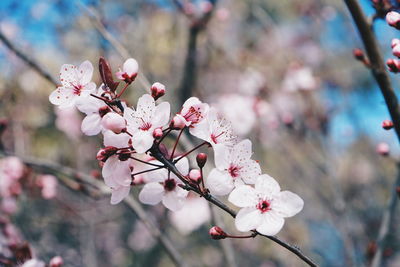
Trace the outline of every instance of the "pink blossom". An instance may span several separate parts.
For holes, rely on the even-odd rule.
[[[41,177],[40,175],[38,182],[42,189],[41,192],[43,198],[46,199],[50,199],[54,198],[57,194],[57,188],[58,184],[57,179],[55,176],[51,175],[42,175]]]
[[[285,90],[291,92],[302,90],[313,90],[317,89],[318,84],[317,80],[314,76],[311,69],[307,67],[303,67],[298,65],[293,65],[287,72],[282,85],[283,90]]]
[[[154,139],[153,135],[154,129],[161,127],[167,124],[170,116],[170,103],[164,102],[156,106],[154,98],[147,94],[146,94],[139,98],[136,110],[130,108],[126,108],[124,112],[124,117],[126,120],[128,125],[127,128],[129,132],[133,135],[131,139],[133,148],[135,149],[137,153],[143,153],[150,149],[153,144]]]
[[[386,21],[388,24],[389,25],[397,29],[399,29],[400,23],[400,13],[399,13],[395,11],[391,11],[386,14]]]
[[[75,107],[71,106],[72,107],[68,107],[61,109],[56,109],[56,112],[55,110],[57,116],[55,124],[58,129],[63,132],[70,138],[74,140],[78,139],[81,135],[81,128],[80,126],[81,122],[81,118],[79,117],[79,113],[77,112]]]
[[[19,158],[12,156],[0,160],[0,173],[2,173],[12,179],[16,180],[21,179],[24,173],[24,165]]]
[[[123,69],[121,70],[120,68],[119,70],[116,74],[117,78],[126,82],[127,83],[132,83],[135,79],[138,73],[139,67],[139,66],[136,60],[132,58],[128,58],[123,65]]]
[[[58,256],[53,257],[50,261],[49,266],[50,267],[61,267],[63,264],[64,263],[62,257]]]
[[[166,91],[166,89],[165,85],[158,82],[155,82],[151,87],[151,93],[152,97],[156,100],[164,95]]]
[[[169,174],[168,170],[164,169],[159,170],[148,173],[148,183],[144,186],[139,195],[139,199],[142,203],[150,205],[155,205],[162,202],[165,207],[173,211],[176,211],[180,209],[184,206],[186,198],[188,191],[184,190],[178,185],[183,183],[175,174],[171,173]],[[175,165],[182,175],[187,175],[189,171],[189,163],[187,158],[183,158]],[[159,161],[152,161],[152,163],[156,163]]]
[[[379,143],[376,147],[376,152],[381,155],[384,156],[388,156],[390,152],[390,146],[386,143],[383,142]]]
[[[261,169],[258,163],[251,159],[252,154],[251,141],[247,139],[242,141],[231,148],[219,145],[215,147],[215,162],[216,168],[213,169],[208,176],[205,184],[212,194],[219,195],[226,195],[230,193],[236,185],[238,186],[244,183],[249,184],[254,184],[257,178],[261,173]]]
[[[124,118],[120,115],[116,113],[112,112],[109,112],[102,118],[101,123],[104,129],[110,130],[117,134],[121,133],[122,130],[126,128],[126,122]]]
[[[229,196],[229,201],[242,209],[238,213],[235,219],[236,228],[240,231],[245,232],[252,230],[257,230],[259,233],[270,236],[277,234],[282,228],[284,224],[284,218],[293,216],[302,210],[304,203],[302,199],[297,195],[289,191],[280,191],[280,187],[274,178],[264,174],[258,177],[254,188],[247,185],[243,185],[233,190]]]
[[[173,226],[182,234],[186,235],[196,230],[209,221],[211,216],[208,202],[202,198],[195,196],[191,197],[188,197],[185,204],[182,209],[169,213],[169,218]]]
[[[78,68],[74,65],[66,64],[62,65],[60,72],[60,76],[61,86],[54,91],[50,94],[49,99],[52,104],[57,105],[61,108],[64,108],[73,106],[79,97],[83,97],[88,95],[96,89],[95,83],[91,82],[93,72],[93,68],[92,64],[88,61],[84,61]]]
[[[208,104],[204,103],[202,103],[199,99],[195,97],[191,97],[185,101],[181,110],[176,116],[182,119],[182,120],[186,126],[193,128],[201,122],[203,121],[203,120],[207,115],[209,108]]]
[[[214,147],[218,144],[227,146],[231,146],[235,144],[236,140],[236,136],[232,129],[231,123],[225,119],[220,117],[215,109],[211,108],[208,113],[207,119],[202,121],[202,123],[198,124],[196,127],[191,129],[191,134],[201,139],[210,143]]]
[[[13,197],[4,197],[1,201],[1,206],[0,210],[5,213],[9,214],[13,214],[17,212],[18,208],[18,205],[16,199]]]

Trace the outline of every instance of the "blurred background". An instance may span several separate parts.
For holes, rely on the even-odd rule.
[[[139,62],[142,77],[130,87],[124,98],[132,105],[147,90],[145,76],[150,83],[158,81],[168,86],[165,99],[171,102],[173,112],[178,112],[185,98],[196,96],[216,107],[230,120],[239,136],[252,139],[255,155],[264,171],[277,179],[283,189],[295,192],[305,200],[305,208],[301,213],[287,221],[279,237],[298,246],[322,266],[367,266],[373,255],[382,215],[390,197],[390,190],[397,174],[396,165],[399,149],[395,132],[382,130],[381,123],[389,116],[382,96],[368,69],[353,58],[352,50],[363,46],[343,1],[324,0],[284,0],[278,1],[256,0],[182,1],[183,5],[168,0],[95,0],[91,1],[41,0],[24,1],[2,0],[0,4],[0,32],[4,37],[56,79],[61,65],[65,63],[78,64],[89,59],[96,69],[100,55],[108,59],[115,72],[130,54]],[[93,198],[80,191],[72,190],[57,181],[63,177],[48,175],[48,171],[32,170],[14,158],[2,157],[0,167],[12,166],[22,171],[12,186],[0,178],[0,226],[3,233],[0,237],[0,255],[9,253],[6,244],[12,239],[14,243],[28,242],[35,257],[47,262],[56,255],[61,255],[66,266],[174,266],[159,243],[155,241],[133,213],[122,204],[111,206],[108,197]],[[79,129],[83,115],[73,109],[61,111],[49,103],[48,96],[56,87],[15,55],[2,41],[0,48],[0,118],[6,127],[1,137],[4,149],[17,155],[61,164],[91,175],[95,180],[101,170],[94,157],[102,142],[101,137],[84,137]],[[195,266],[228,266],[220,243],[229,242],[234,251],[236,266],[303,266],[298,259],[283,248],[264,238],[215,242],[209,238],[208,231],[214,219],[206,202],[194,197],[189,207],[179,215],[167,211],[161,206],[146,206],[149,216],[173,242],[186,261]],[[393,226],[383,253],[383,266],[400,266],[399,229]],[[382,20],[376,20],[375,30],[386,59],[391,55],[390,41],[400,35]],[[227,231],[236,233],[232,218],[224,215],[219,218]],[[368,15],[373,14],[372,1],[365,0],[360,2]],[[392,84],[397,90],[399,77],[391,73]],[[399,225],[398,211],[393,220],[393,225]],[[94,81],[100,85],[99,75],[95,70]],[[137,196],[140,187],[132,190],[132,195]]]

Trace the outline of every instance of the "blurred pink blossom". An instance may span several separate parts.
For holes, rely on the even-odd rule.
[[[51,175],[43,175],[39,177],[38,181],[38,185],[42,188],[41,193],[43,198],[45,199],[49,199],[54,198],[57,194],[57,186],[58,184],[57,179],[55,176]]]
[[[81,135],[81,119],[75,107],[67,107],[69,108],[55,109],[55,111],[57,118],[55,124],[58,129],[66,134],[69,138],[74,140],[78,139]]]

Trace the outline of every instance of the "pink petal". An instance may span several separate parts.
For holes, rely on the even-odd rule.
[[[165,194],[162,200],[163,205],[172,211],[176,211],[180,209],[184,206],[186,198],[186,197],[189,192],[181,188],[177,188],[173,191],[169,192],[165,193]]]
[[[277,214],[272,211],[270,211],[263,214],[262,215],[262,219],[261,224],[255,229],[262,234],[270,236],[276,235],[282,228],[284,224],[284,219]]]
[[[77,73],[76,68],[74,65],[68,64],[63,64],[60,70],[60,81],[64,88],[65,87],[70,88],[74,86],[72,85],[78,85],[78,77]]]
[[[221,196],[229,194],[232,190],[234,185],[233,186],[233,181],[230,175],[226,172],[219,171],[218,169],[214,168],[209,174],[206,180],[206,187],[210,190],[211,194]]]
[[[161,127],[165,125],[169,122],[170,114],[170,104],[167,102],[162,102],[156,107],[154,115],[154,119],[152,120],[152,124],[154,128],[156,128]]]
[[[229,148],[226,146],[222,144],[218,144],[214,146],[214,148],[215,166],[220,170],[228,169],[230,164],[230,162],[229,158],[231,152]]]
[[[280,192],[280,187],[278,183],[275,179],[270,176],[266,174],[265,174],[258,176],[255,186],[256,191],[261,194],[269,198],[273,198],[274,196]]]
[[[111,201],[109,202],[113,205],[117,204],[123,200],[123,199],[129,195],[130,190],[130,186],[122,186],[118,187],[112,188]]]
[[[130,58],[126,60],[123,66],[123,71],[129,75],[130,77],[138,73],[139,67],[138,63],[135,59],[131,58]]]
[[[93,65],[87,60],[80,64],[78,71],[77,69],[77,71],[79,79],[79,84],[81,85],[85,85],[89,83],[91,81],[93,73]]]
[[[274,199],[272,209],[281,216],[284,217],[291,217],[295,215],[300,212],[303,208],[304,204],[304,202],[298,195],[293,193],[289,191],[283,191],[278,194],[278,196]]]
[[[257,204],[257,195],[255,189],[252,187],[247,185],[243,185],[234,189],[230,194],[228,200],[236,206],[243,208],[246,207],[255,207]]]
[[[131,139],[133,148],[135,149],[137,153],[143,153],[145,152],[152,147],[154,139],[152,132],[148,131],[142,131],[140,130],[134,134]]]
[[[159,203],[162,199],[164,194],[164,189],[162,185],[158,183],[147,183],[143,188],[139,194],[139,199],[142,203],[151,205],[155,205]]]
[[[90,136],[92,136],[96,135],[100,132],[102,128],[100,123],[101,119],[100,115],[98,114],[90,114],[84,118],[81,125],[81,129],[84,134]]]
[[[236,216],[235,221],[235,225],[238,230],[242,232],[245,232],[256,229],[260,224],[262,221],[262,216],[259,210],[258,210],[254,207],[251,208],[244,208],[239,211]]]

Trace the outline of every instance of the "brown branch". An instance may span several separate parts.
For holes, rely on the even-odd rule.
[[[179,172],[174,163],[166,158],[159,150],[157,146],[153,146],[150,150],[151,155],[156,159],[162,163],[173,173],[185,184],[184,189],[189,190],[195,192],[206,199],[206,200],[222,209],[234,218],[235,218],[237,213],[219,200],[210,194],[204,194],[199,188],[189,184],[185,177]],[[317,266],[317,264],[313,262],[310,258],[303,254],[301,250],[297,247],[289,244],[275,236],[268,236],[255,232],[258,235],[263,236],[271,240],[285,248],[299,257],[299,258],[310,266]]]
[[[25,164],[34,169],[71,178],[73,179],[70,181],[60,178],[61,182],[72,190],[78,190],[83,188],[71,187],[71,182],[75,183],[76,180],[80,180],[96,189],[98,192],[97,196],[105,195],[109,196],[111,192],[109,188],[105,186],[102,182],[87,174],[78,171],[74,169],[51,162],[25,157],[16,156]],[[162,233],[160,231],[147,216],[143,208],[132,196],[128,196],[123,201],[128,208],[137,215],[139,219],[143,222],[153,237],[158,240],[176,266],[188,266],[183,260],[182,257],[178,251],[173,245],[169,238]],[[0,151],[0,157],[6,156],[11,154]],[[95,195],[89,195],[93,197]]]
[[[49,73],[45,70],[35,61],[31,58],[25,54],[12,43],[0,30],[0,39],[3,44],[9,49],[15,53],[15,55],[37,72],[43,77],[51,83],[57,86],[57,82],[55,78]]]
[[[370,70],[378,85],[383,95],[391,117],[394,124],[396,133],[400,142],[400,111],[397,97],[391,85],[388,73],[385,66],[381,52],[378,45],[378,42],[369,23],[367,18],[363,12],[362,9],[357,0],[344,0],[350,12],[357,27],[371,64]]]

